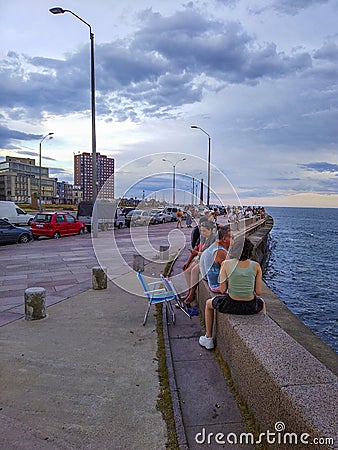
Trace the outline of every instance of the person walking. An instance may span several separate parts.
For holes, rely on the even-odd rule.
[[[182,224],[183,214],[181,210],[182,209],[178,209],[177,213],[176,214],[177,224],[176,228],[182,228]]]
[[[187,210],[186,223],[187,228],[192,228],[192,216],[189,210],[188,212]]]

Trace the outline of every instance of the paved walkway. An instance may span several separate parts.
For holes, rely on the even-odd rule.
[[[21,319],[0,327],[1,390],[0,407],[1,448],[8,450],[55,449],[120,449],[157,450],[164,449],[167,439],[165,422],[156,407],[159,390],[157,359],[157,339],[154,313],[150,314],[147,325],[143,328],[142,320],[145,309],[145,299],[131,294],[109,282],[107,290],[93,291],[87,285],[92,282],[87,279],[75,285],[78,290],[86,289],[69,298],[48,307],[48,319],[31,322]],[[173,381],[176,385],[175,415],[179,417],[184,429],[180,435],[181,448],[199,449],[234,448],[217,444],[195,443],[195,436],[205,429],[207,433],[239,433],[245,429],[238,409],[213,353],[198,346],[198,337],[202,331],[198,317],[187,318],[177,310],[177,326],[169,326],[168,333],[173,364]],[[71,289],[65,272],[54,286],[58,286],[59,294],[65,295]],[[160,271],[159,265],[153,263],[146,266],[146,273],[152,275]],[[180,271],[186,255],[182,254],[173,270]],[[130,277],[130,287],[142,293],[135,278]],[[6,280],[3,280],[1,295],[6,297]],[[188,239],[191,230],[183,229]],[[93,265],[92,259],[85,264]],[[62,290],[62,279],[66,284]]]
[[[179,433],[179,440],[182,448],[187,448],[191,450],[196,450],[205,448],[212,449],[234,449],[233,445],[215,443],[216,433],[221,433],[225,436],[229,433],[234,433],[238,436],[245,431],[244,421],[227,382],[223,375],[214,351],[209,351],[199,346],[198,341],[199,336],[204,333],[199,316],[194,316],[190,319],[178,310],[176,326],[171,325],[167,327],[171,354],[171,360],[176,383],[176,392],[182,420],[184,432]],[[184,283],[179,287],[180,279],[176,276],[182,272],[182,267],[188,257],[188,249],[181,253],[174,266],[172,276],[176,279],[175,286],[184,290]],[[236,449],[253,449],[251,445],[236,445]],[[207,435],[210,435],[210,443],[207,442]]]

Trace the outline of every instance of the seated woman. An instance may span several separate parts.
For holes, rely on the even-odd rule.
[[[262,311],[266,314],[266,309],[264,301],[256,295],[261,295],[262,291],[262,271],[259,263],[250,260],[254,246],[249,239],[245,238],[243,248],[239,259],[235,259],[225,260],[222,265],[220,273],[221,286],[220,289],[223,294],[207,300],[205,310],[206,335],[199,338],[199,344],[209,350],[214,348],[214,344],[212,336],[212,332],[214,316],[214,309],[222,313],[236,314],[243,315],[255,314]]]
[[[188,292],[185,298],[183,297],[185,303],[187,307],[190,307],[191,302],[194,300],[196,288],[199,281],[199,259],[203,251],[207,248],[214,242],[216,237],[215,232],[215,223],[207,221],[203,221],[200,226],[200,236],[201,234],[200,242],[191,252],[190,256],[186,262],[183,266],[184,273],[186,280],[188,288]]]

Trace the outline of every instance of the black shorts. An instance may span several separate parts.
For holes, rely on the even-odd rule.
[[[248,301],[244,301],[234,300],[230,298],[228,294],[224,295],[219,295],[213,298],[212,303],[213,308],[222,313],[225,313],[241,315],[250,315],[258,313],[262,310],[264,305],[263,301],[260,297],[256,297],[252,300]]]

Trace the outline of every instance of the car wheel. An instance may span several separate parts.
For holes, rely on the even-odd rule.
[[[165,223],[165,219],[163,219],[162,221],[163,225]]]
[[[59,239],[60,237],[60,233],[59,232],[55,232],[53,236],[54,239]]]
[[[118,229],[121,229],[123,225],[121,222],[118,224]]]
[[[27,234],[22,234],[19,238],[18,242],[21,243],[28,243],[30,239],[29,235]]]
[[[78,235],[79,234],[80,235],[84,234],[85,230],[84,228],[80,228]]]

